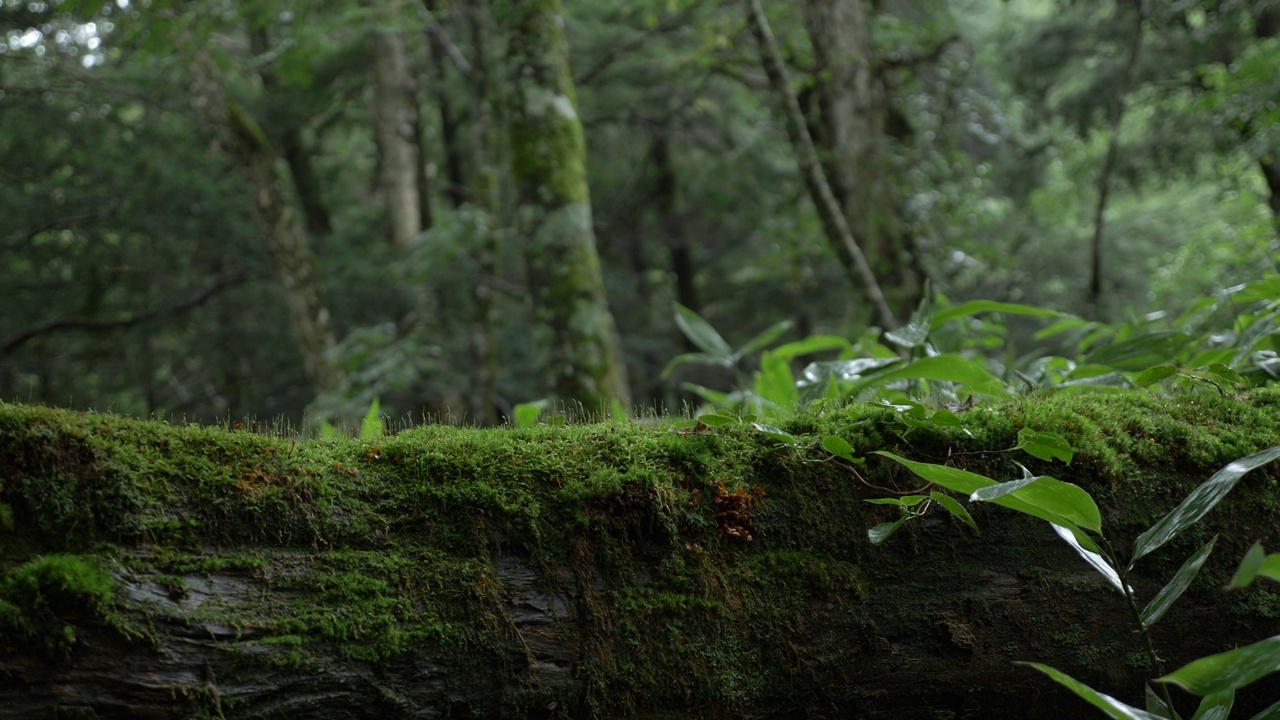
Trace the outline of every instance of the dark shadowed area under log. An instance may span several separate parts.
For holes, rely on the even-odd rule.
[[[1121,548],[1225,463],[1280,442],[1280,392],[1259,391],[1233,399],[1206,392],[1170,399],[1092,395],[1021,399],[962,411],[963,429],[910,429],[889,409],[860,407],[795,417],[781,426],[800,441],[780,445],[749,425],[670,429],[633,423],[485,430],[424,425],[378,441],[296,442],[286,433],[231,431],[0,403],[0,715],[6,718],[665,718],[1036,719],[1092,717],[1092,710],[1016,660],[1046,662],[1139,706],[1148,668],[1122,603],[1045,525],[1002,509],[973,506],[982,536],[938,513],[873,548],[865,531],[894,510],[863,501],[886,494],[865,484],[911,490],[921,481],[874,455],[856,470],[822,451],[821,437],[842,436],[861,457],[880,449],[1006,479],[1021,475],[1014,463],[1082,485],[1100,500],[1107,535]],[[1167,671],[1195,657],[1255,641],[1280,630],[1280,596],[1271,585],[1228,595],[1220,588],[1254,540],[1275,548],[1280,475],[1270,466],[1253,472],[1196,529],[1144,560],[1133,580],[1140,598],[1149,598],[1192,551],[1216,533],[1219,545],[1189,593],[1155,629]],[[1061,433],[1077,451],[1071,465],[1043,462],[1012,448],[1023,427]],[[1266,679],[1242,692],[1236,707],[1245,717],[1277,698]]]

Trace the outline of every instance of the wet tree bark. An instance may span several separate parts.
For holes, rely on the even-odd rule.
[[[544,359],[541,363],[545,386],[558,399],[593,413],[608,409],[614,401],[629,406],[626,373],[612,315],[608,307],[595,242],[585,164],[585,142],[577,111],[560,0],[517,0],[502,10],[508,21],[511,99],[509,113],[512,171],[517,197],[517,231],[523,244],[531,296]]]

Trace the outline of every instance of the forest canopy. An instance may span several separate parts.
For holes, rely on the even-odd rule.
[[[0,399],[210,421],[282,417],[292,422],[359,419],[374,402],[391,417],[495,424],[540,400],[601,412],[760,396],[785,365],[787,386],[826,362],[863,360],[862,370],[882,368],[897,355],[939,352],[978,362],[1007,385],[1065,384],[1128,371],[1127,382],[1154,383],[1203,366],[1214,383],[1273,378],[1270,318],[1280,203],[1280,5],[1272,0],[1206,2],[1079,0],[805,0],[793,3],[728,0],[322,0],[1,1],[0,25]]]

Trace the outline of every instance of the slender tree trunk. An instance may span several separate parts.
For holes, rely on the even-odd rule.
[[[1119,150],[1119,133],[1125,109],[1127,93],[1139,58],[1146,15],[1145,0],[1134,0],[1135,25],[1123,72],[1110,110],[1108,146],[1099,178],[1098,200],[1095,208],[1094,229],[1090,248],[1091,256],[1090,275],[1087,302],[1094,318],[1099,319],[1102,313],[1103,282],[1104,266],[1103,260],[1105,223],[1105,212],[1110,193],[1111,181]]]
[[[650,152],[650,158],[656,173],[654,199],[660,218],[660,224],[669,255],[671,266],[676,282],[676,296],[679,303],[696,312],[701,312],[701,305],[696,284],[696,270],[691,247],[680,211],[680,197],[679,186],[672,155],[669,124],[664,124],[657,128]]]
[[[498,132],[494,115],[499,103],[494,80],[493,39],[493,22],[489,0],[472,0],[466,5],[474,55],[469,85],[473,112],[472,137],[474,172],[471,196],[476,206],[484,211],[485,226],[472,253],[477,270],[472,289],[473,307],[470,340],[471,368],[470,415],[480,425],[491,425],[497,423],[497,347],[494,339],[498,320],[495,300],[494,283],[497,273],[499,249],[497,221],[500,209],[499,174],[497,170]]]
[[[424,226],[422,205],[424,188],[419,185],[422,152],[419,134],[420,120],[416,98],[416,88],[403,31],[383,27],[370,34],[374,58],[373,79],[373,105],[374,129],[379,153],[380,185],[390,228],[390,238],[393,246],[402,251],[409,250]],[[383,23],[392,23],[405,12],[402,0],[376,0],[373,16]]]
[[[510,103],[511,153],[519,207],[517,225],[524,246],[530,287],[545,358],[542,369],[547,386],[560,401],[580,403],[588,412],[606,409],[614,402],[628,403],[628,390],[619,342],[606,299],[592,224],[592,214],[585,167],[585,146],[572,83],[560,0],[516,0],[510,4],[510,59],[513,96]]]
[[[320,237],[331,234],[332,226],[329,212],[324,199],[322,186],[311,162],[311,157],[303,140],[300,128],[295,125],[283,129],[279,138],[303,215],[306,230],[310,235]],[[256,56],[263,56],[271,50],[269,33],[266,27],[250,27],[249,34],[251,49]],[[269,66],[263,65],[259,70],[258,75],[266,92],[280,92],[280,84],[275,74]]]
[[[759,44],[763,65],[772,87],[782,106],[787,132],[797,157],[801,172],[830,244],[854,285],[860,289],[874,312],[877,321],[885,330],[897,328],[898,321],[889,305],[864,252],[855,239],[827,180],[797,100],[791,89],[790,82],[778,48],[759,0],[744,0],[749,22]]]
[[[924,286],[902,218],[901,201],[887,156],[886,124],[889,113],[887,89],[877,70],[865,0],[805,0],[805,20],[814,51],[816,68],[814,90],[817,113],[814,138],[822,152],[826,176],[855,241],[861,247],[892,308],[899,317],[909,315],[918,303]]]
[[[314,391],[320,393],[335,389],[340,381],[340,369],[332,357],[335,343],[329,312],[322,299],[306,238],[299,226],[277,166],[277,158],[261,128],[224,92],[209,55],[200,53],[189,68],[189,81],[195,102],[218,145],[232,156],[244,174],[263,228],[263,241],[271,261],[273,272],[284,293],[291,322],[304,363],[306,374]]]
[[[427,32],[435,84],[433,96],[440,113],[440,130],[444,156],[445,194],[453,208],[460,208],[468,201],[468,187],[465,168],[464,141],[462,137],[462,124],[447,87],[449,59],[445,41],[439,34]],[[424,0],[434,18],[439,18],[448,9],[446,0]]]

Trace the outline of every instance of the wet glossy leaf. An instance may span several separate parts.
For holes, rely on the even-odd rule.
[[[1037,517],[1048,515],[1067,520],[1069,524],[1101,533],[1101,518],[1097,505],[1088,492],[1076,485],[1047,476],[1035,476],[981,488],[972,493],[970,500],[993,502],[1008,497],[1017,499],[1042,511]]]
[[[1165,720],[1159,716],[1128,705],[1110,696],[1098,692],[1069,676],[1049,666],[1037,663],[1018,663],[1037,669],[1068,689],[1087,702],[1115,720]]]
[[[1264,676],[1280,670],[1280,636],[1273,637],[1226,652],[1198,659],[1155,681],[1175,684],[1197,695],[1203,696],[1242,688]]]
[[[794,445],[798,442],[795,436],[771,425],[752,422],[753,428],[773,440],[789,445]]]
[[[1066,542],[1092,567],[1104,577],[1112,587],[1123,594],[1124,587],[1117,571],[1107,559],[1100,554],[1096,545],[1089,549],[1080,542],[1080,537],[1084,534],[1080,531],[1075,531],[1057,524],[1051,524],[1052,529]]]
[[[1134,385],[1141,388],[1146,388],[1177,373],[1176,367],[1171,364],[1164,364],[1148,368],[1137,375],[1133,380]]]
[[[1232,462],[1199,486],[1172,511],[1153,526],[1139,536],[1135,542],[1130,567],[1139,559],[1157,549],[1201,518],[1228,494],[1245,474],[1280,457],[1280,445]]]
[[[1140,620],[1143,627],[1148,628],[1156,623],[1188,588],[1212,550],[1216,542],[1216,536],[1189,558],[1141,612]]]
[[[917,347],[924,343],[928,336],[931,327],[930,323],[932,315],[930,297],[926,294],[913,314],[909,322],[901,327],[884,334],[884,339],[905,349],[909,349]]]
[[[869,384],[880,385],[900,379],[918,379],[934,381],[953,382],[961,385],[971,392],[989,395],[1004,395],[1009,394],[1003,383],[988,371],[981,363],[954,354],[945,354],[932,357],[922,358],[879,374],[867,379]]]
[[[1280,702],[1276,702],[1276,703],[1266,708],[1254,716],[1249,720],[1280,720]]]
[[[1233,705],[1235,694],[1234,689],[1218,693],[1205,696],[1191,720],[1227,720]]]
[[[868,539],[874,545],[881,545],[906,521],[905,517],[891,523],[883,523],[875,526],[868,530]]]

